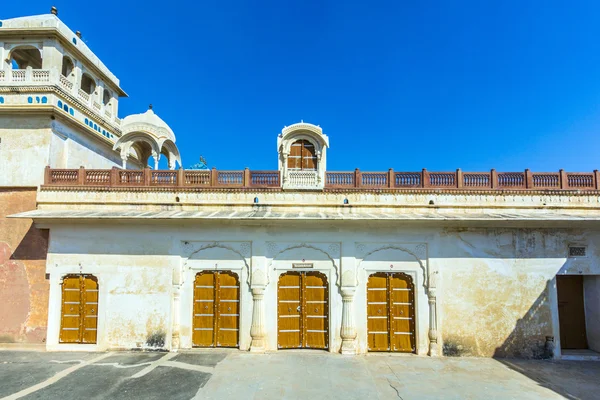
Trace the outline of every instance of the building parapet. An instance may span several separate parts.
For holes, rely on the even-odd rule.
[[[431,172],[424,169],[419,172],[395,172],[392,168],[386,172],[363,172],[358,169],[348,172],[326,172],[324,190],[400,190],[404,189],[423,190],[438,189],[471,191],[476,190],[495,190],[499,191],[512,190],[522,191],[559,190],[575,190],[594,191],[600,188],[600,173],[596,170],[592,172],[533,172],[527,169],[522,172],[498,172],[493,169],[489,172],[464,172],[459,169],[453,172]],[[130,187],[140,188],[175,187],[195,189],[234,188],[269,189],[282,189],[280,171],[254,171],[247,169],[240,171],[198,170],[127,170],[115,168],[108,170],[84,169],[56,169],[47,167],[45,173],[44,186],[53,187],[113,187],[117,188]]]

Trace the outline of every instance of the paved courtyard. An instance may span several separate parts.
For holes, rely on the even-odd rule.
[[[427,357],[378,355],[350,357],[319,352],[282,351],[277,353],[259,355],[236,351],[198,351],[179,353],[133,352],[85,353],[56,353],[2,350],[0,354],[0,398],[11,399],[194,399],[431,399],[598,399],[600,395],[600,362],[568,361],[498,360],[478,358],[452,358],[432,359]]]

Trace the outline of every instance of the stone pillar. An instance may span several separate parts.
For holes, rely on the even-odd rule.
[[[282,175],[281,179],[283,184],[287,183],[287,171],[288,159],[288,155],[287,153],[283,153],[282,155],[283,159],[283,163],[281,173],[283,174]]]
[[[126,153],[121,153],[122,164],[122,168],[125,169],[127,168],[127,159],[128,157]]]
[[[440,355],[438,345],[437,321],[436,310],[436,288],[431,286],[428,290],[429,316],[429,330],[428,334],[429,340],[429,356],[435,357]]]
[[[355,287],[341,287],[343,305],[341,329],[341,337],[342,339],[341,354],[356,354],[356,344],[357,332],[354,320],[353,301],[356,289]]]
[[[154,170],[158,170],[160,157],[160,154],[153,153],[152,156],[154,160]]]
[[[256,286],[251,288],[253,297],[253,306],[252,321],[250,333],[252,339],[250,348],[250,352],[264,352],[266,349],[266,338],[264,322],[265,321],[264,302],[264,294],[265,286]]]
[[[180,347],[180,317],[179,319],[180,311],[180,289],[181,289],[180,285],[173,285],[173,319],[172,334],[171,351],[177,351]]]

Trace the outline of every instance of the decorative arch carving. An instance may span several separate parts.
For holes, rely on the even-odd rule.
[[[207,243],[203,245],[189,254],[186,258],[184,263],[182,267],[185,270],[188,265],[189,260],[195,255],[205,250],[213,248],[220,248],[228,250],[236,254],[243,261],[246,272],[247,278],[247,284],[251,284],[251,269],[248,263],[244,254],[242,254],[243,248],[240,250],[236,249],[232,246],[219,242],[214,242],[210,243]]]
[[[430,273],[428,263],[417,255],[416,252],[409,249],[400,245],[387,244],[369,251],[365,255],[361,257],[361,260],[357,267],[359,268],[366,258],[375,253],[386,250],[398,250],[406,253],[413,257],[417,262],[423,274],[423,287],[428,290],[430,286]]]
[[[290,250],[300,248],[309,248],[317,251],[326,255],[329,260],[332,264],[335,275],[335,281],[337,286],[340,287],[340,280],[339,265],[337,265],[334,258],[326,251],[314,245],[305,243],[299,243],[290,245],[282,250],[280,250],[276,247],[273,249],[277,252],[269,258],[270,260],[267,266],[267,271],[271,271],[273,264],[277,257],[283,253]],[[270,283],[268,278],[269,274],[267,274],[267,283]]]

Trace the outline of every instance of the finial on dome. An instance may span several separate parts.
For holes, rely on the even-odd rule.
[[[151,104],[149,104],[148,109],[151,110],[153,109],[153,105]]]
[[[54,6],[52,6],[51,9],[51,14],[58,16],[58,11],[56,7]]]
[[[75,33],[77,37],[81,39],[82,37],[82,33],[78,30],[79,31],[75,31],[77,32]]]

